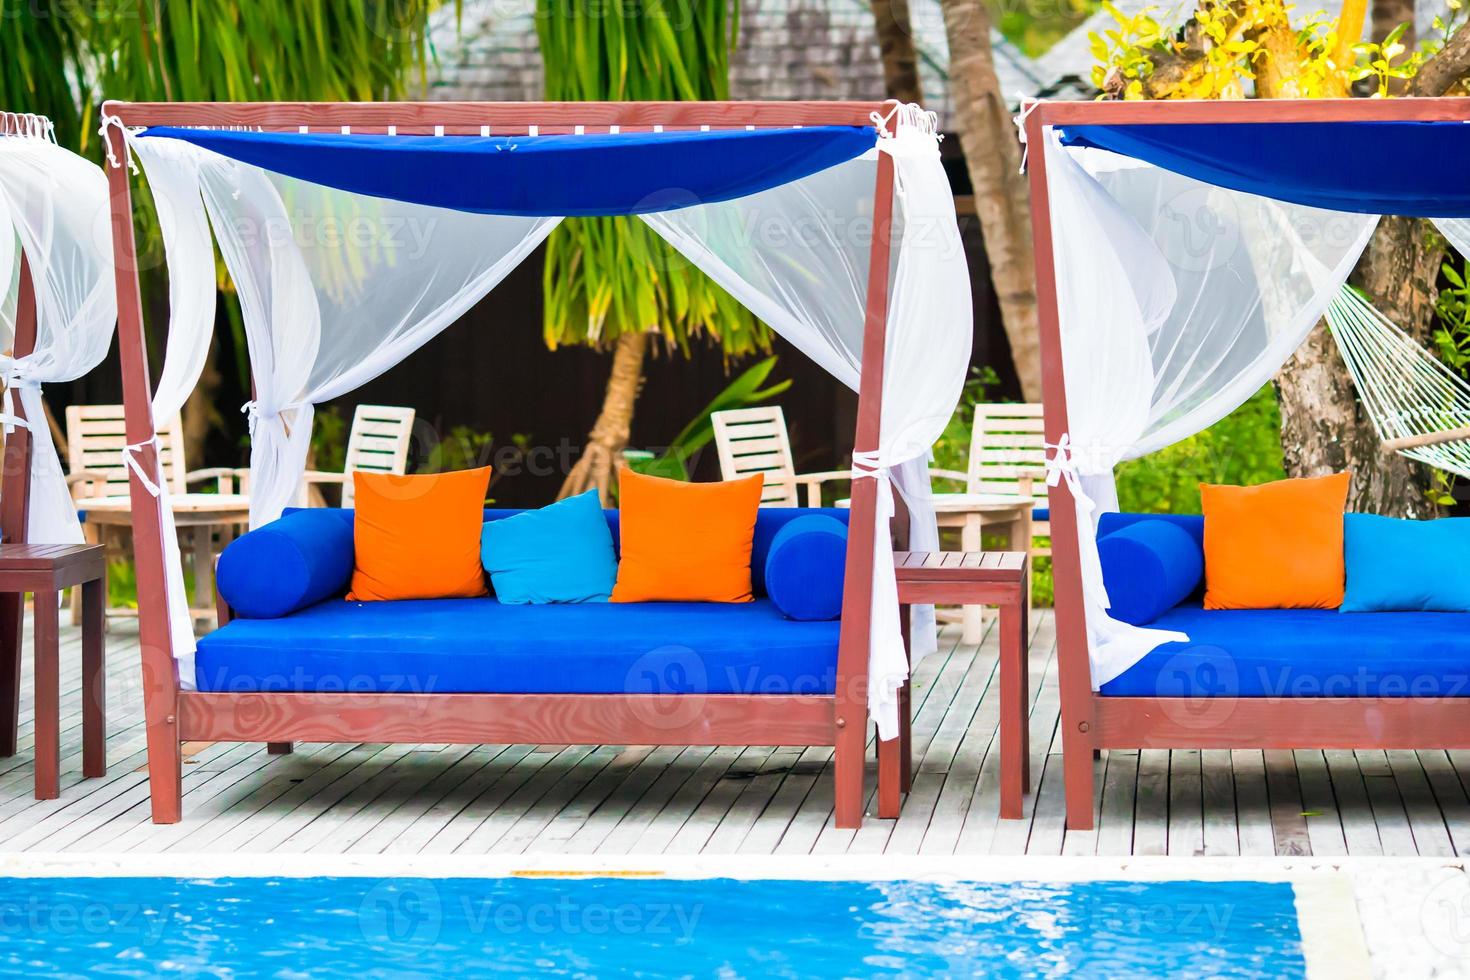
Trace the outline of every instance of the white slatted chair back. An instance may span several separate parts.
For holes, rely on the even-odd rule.
[[[373,405],[358,405],[355,411],[346,448],[342,489],[342,506],[349,509],[354,503],[354,484],[350,474],[356,471],[399,474],[405,473],[415,412],[413,408]]]
[[[976,405],[967,473],[966,492],[972,494],[1029,494],[1043,507],[1047,506],[1047,493],[1042,405],[1038,403],[998,403]]]
[[[723,480],[732,480],[759,473],[765,475],[767,481],[762,493],[761,507],[799,507],[798,490],[795,481],[784,482],[779,478],[795,476],[795,469],[783,411],[780,406],[762,406],[713,413],[711,417]]]
[[[95,496],[127,496],[129,492],[129,472],[122,453],[127,444],[123,405],[73,405],[66,409],[66,429],[70,472],[79,473],[85,470],[106,478],[100,492],[94,487],[90,492]],[[182,428],[177,416],[158,429],[160,464],[172,494],[181,495],[186,492],[186,465]]]

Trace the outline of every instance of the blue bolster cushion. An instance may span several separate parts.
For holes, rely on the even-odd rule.
[[[1151,622],[1195,592],[1204,578],[1203,546],[1187,531],[1175,523],[1163,520],[1141,520],[1098,539],[1098,548],[1112,617],[1133,625],[1144,625]]]
[[[281,617],[331,597],[344,594],[351,578],[355,561],[353,523],[334,508],[294,510],[275,521],[244,534],[226,547],[218,563],[217,588],[221,596],[238,617],[260,619]]]
[[[813,514],[790,519],[774,536],[764,565],[764,585],[769,598],[787,618],[800,621],[816,621],[837,619],[841,611],[848,528],[840,521],[827,515]]]

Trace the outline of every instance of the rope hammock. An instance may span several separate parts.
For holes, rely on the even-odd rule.
[[[1424,349],[1370,304],[1354,289],[1345,284],[1329,305],[1326,316],[1333,337],[1345,361],[1364,406],[1385,452],[1396,452],[1436,468],[1470,478],[1470,385],[1429,351]]]

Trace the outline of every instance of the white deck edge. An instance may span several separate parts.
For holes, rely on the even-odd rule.
[[[157,854],[43,854],[0,851],[0,877],[153,877],[209,878],[224,877],[498,877],[511,876],[562,877],[604,876],[760,879],[996,881],[1062,882],[1100,880],[1157,881],[1232,881],[1295,882],[1305,877],[1350,874],[1355,869],[1424,870],[1466,866],[1462,860],[1424,857],[1346,858],[1137,857],[937,855],[813,856],[753,855],[730,856],[616,855],[489,855],[197,854],[169,852]]]

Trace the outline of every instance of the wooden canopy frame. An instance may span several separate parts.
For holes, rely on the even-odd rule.
[[[1338,748],[1470,748],[1470,701],[1444,697],[1237,698],[1102,697],[1093,691],[1082,592],[1078,530],[1074,500],[1065,480],[1050,488],[1053,558],[1067,827],[1078,830],[1091,829],[1095,824],[1094,750],[1105,748],[1319,749]],[[1069,429],[1058,314],[1052,228],[1048,195],[1046,127],[1071,125],[1289,123],[1381,121],[1470,121],[1470,98],[1110,102],[1035,102],[1024,109],[1033,223],[1046,440],[1054,446]]]
[[[863,816],[871,591],[877,481],[857,480],[853,489],[835,694],[829,695],[594,695],[219,693],[182,690],[171,644],[166,605],[161,505],[134,472],[130,482],[139,596],[139,617],[152,814],[156,824],[181,820],[181,742],[192,740],[269,742],[273,751],[287,751],[293,741],[481,743],[740,745],[834,745],[835,821],[840,828],[858,827]],[[269,130],[451,135],[526,135],[533,125],[540,134],[645,130],[873,124],[873,113],[885,119],[893,102],[485,103],[105,103],[101,110],[112,159],[127,159],[123,126],[245,126]],[[109,165],[113,245],[116,258],[120,353],[128,442],[145,445],[136,462],[157,480],[149,369],[146,358],[128,169]],[[864,452],[878,449],[894,180],[891,156],[879,154],[855,448]],[[903,736],[881,744],[884,810],[894,810],[910,767],[898,763]],[[702,698],[698,711],[690,711],[690,699]]]
[[[0,667],[0,757],[13,756],[17,750],[21,676],[24,594],[8,593],[0,596],[0,650],[4,653]],[[26,543],[28,538],[32,441],[29,428],[18,424],[4,439],[3,474],[0,478],[0,538],[9,543]],[[21,245],[18,249],[19,272],[16,315],[11,354],[17,359],[33,353],[37,338],[36,295],[28,256]],[[27,115],[0,111],[0,138],[28,134]],[[13,400],[13,411],[17,418],[25,420],[25,410],[21,398]]]

